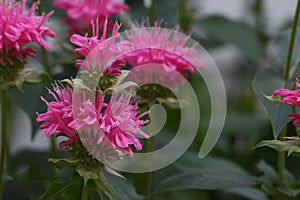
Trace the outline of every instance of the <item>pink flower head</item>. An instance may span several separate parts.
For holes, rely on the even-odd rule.
[[[50,89],[49,92],[53,97],[54,101],[49,102],[41,96],[41,98],[46,104],[48,108],[46,113],[38,114],[38,117],[36,118],[37,122],[46,122],[40,126],[40,129],[46,129],[44,134],[48,137],[56,133],[55,137],[63,136],[69,139],[60,143],[60,147],[65,147],[70,145],[73,141],[78,141],[78,137],[76,135],[76,130],[69,125],[73,120],[72,102],[72,98],[73,94],[72,90],[69,86],[62,89],[57,85],[53,87],[54,91],[53,93]]]
[[[42,38],[45,36],[56,37],[56,33],[49,28],[43,25],[53,13],[52,11],[46,15],[39,16],[35,16],[34,13],[39,3],[34,3],[27,14],[25,12],[26,6],[26,2],[25,0],[18,2],[12,0],[12,2],[8,1],[0,4],[0,53],[5,53],[9,51],[16,51],[21,53],[17,53],[19,57],[30,56],[34,56],[34,49],[21,49],[25,44],[33,42],[40,44],[46,48],[46,50],[50,48],[49,44]]]
[[[283,103],[292,104],[300,108],[300,90],[291,90],[283,88],[281,89],[275,90],[273,94],[275,96],[281,96],[283,97],[281,102]],[[298,80],[296,82],[296,86],[299,87],[300,87],[300,84]]]
[[[72,143],[80,140],[96,158],[103,160],[112,160],[109,158],[119,159],[119,155],[117,151],[128,153],[131,157],[133,154],[132,149],[132,145],[138,150],[142,150],[142,146],[137,136],[141,136],[148,139],[150,137],[139,128],[143,125],[148,122],[140,119],[149,112],[145,112],[139,115],[137,113],[138,106],[131,104],[131,98],[132,94],[128,94],[124,96],[115,96],[114,94],[106,104],[105,95],[97,92],[96,94],[82,91],[74,92],[70,87],[62,88],[56,85],[53,92],[49,90],[49,93],[53,96],[54,101],[49,102],[42,97],[42,99],[48,106],[47,112],[38,115],[37,122],[46,122],[41,125],[40,129],[45,129],[45,135],[48,137],[54,134],[56,137],[63,136],[69,139],[60,143],[60,147],[69,147]]]
[[[79,47],[74,50],[75,53],[78,53],[84,56],[85,60],[80,59],[76,60],[76,65],[82,67],[87,71],[94,70],[105,70],[103,75],[118,75],[122,72],[117,68],[126,65],[122,60],[118,60],[114,61],[111,65],[107,67],[106,64],[111,60],[113,56],[118,50],[118,46],[115,42],[115,39],[118,35],[118,31],[121,25],[116,23],[113,29],[111,37],[107,38],[107,19],[104,25],[104,27],[101,38],[99,35],[98,22],[95,26],[93,22],[92,24],[93,32],[91,37],[88,37],[87,34],[85,36],[81,36],[77,34],[73,34],[70,39],[71,42]]]
[[[68,23],[71,27],[70,28],[70,34],[76,34],[74,33],[83,34],[87,31],[92,29],[90,23],[92,20],[99,19],[99,23],[103,23],[106,18],[110,18],[114,15],[119,14],[129,9],[129,5],[121,3],[113,0],[57,0],[53,5],[60,8],[66,12],[68,17],[63,20]]]
[[[274,96],[281,96],[283,97],[281,101],[282,103],[291,104],[296,106],[300,108],[300,90],[298,89],[294,90],[291,90],[283,88],[281,89],[275,90],[273,93]],[[293,123],[296,125],[296,124],[300,124],[300,114],[295,113],[291,113],[287,115],[292,118]],[[297,78],[295,85],[299,88],[300,86],[299,80]]]
[[[72,124],[72,127],[78,130],[80,138],[84,140],[83,143],[87,143],[92,150],[96,145],[101,149],[100,152],[104,150],[113,148],[127,153],[131,156],[133,156],[131,144],[138,150],[142,150],[142,146],[137,136],[140,135],[147,139],[150,137],[139,128],[143,125],[148,122],[140,119],[149,112],[146,112],[140,115],[137,115],[137,111],[138,107],[134,105],[131,105],[131,94],[120,96],[113,95],[108,103],[104,103],[104,95],[99,93],[97,95],[87,99],[86,95],[79,94],[75,94],[76,98],[74,98],[74,120]],[[111,146],[112,147],[108,148],[108,141]],[[91,138],[95,138],[92,141]],[[102,148],[104,144],[105,148]]]
[[[197,44],[188,47],[187,42],[190,37],[184,37],[178,33],[178,34],[163,28],[159,28],[156,23],[156,26],[151,28],[145,28],[143,25],[142,28],[136,28],[129,31],[125,32],[125,37],[131,45],[126,51],[120,58],[125,60],[134,66],[138,66],[148,64],[157,64],[162,65],[164,70],[167,72],[177,71],[183,74],[186,72],[194,73],[194,66],[202,70],[203,66],[197,58],[195,58],[197,52],[196,49]]]

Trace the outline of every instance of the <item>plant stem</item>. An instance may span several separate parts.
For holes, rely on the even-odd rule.
[[[289,80],[289,75],[292,62],[294,47],[294,45],[297,33],[297,28],[299,19],[300,9],[300,0],[298,0],[296,9],[292,26],[292,28],[287,55],[285,70],[284,77],[285,82]],[[279,152],[278,155],[278,182],[279,186],[282,186],[284,181],[285,158],[285,152]],[[283,140],[286,134],[286,127],[280,132],[279,137],[280,138],[278,139]]]
[[[88,190],[88,182],[87,184],[83,186],[81,198],[81,200],[88,200],[89,193]]]
[[[148,196],[148,200],[153,200],[154,198],[153,199],[154,187],[154,171],[152,171],[148,173],[148,179],[147,177],[148,183],[148,190],[147,194]],[[155,149],[155,137],[151,137],[149,141],[148,146],[147,145],[148,152],[153,152]],[[150,164],[150,169],[153,170],[153,165],[154,159],[155,158],[151,157]]]
[[[289,46],[287,54],[286,64],[285,69],[284,80],[287,81],[289,80],[289,74],[291,66],[293,54],[295,39],[296,39],[298,23],[299,19],[300,9],[300,0],[298,0],[297,5],[297,6],[296,10],[292,27],[292,29],[290,37]]]
[[[155,8],[156,0],[152,0],[151,3],[151,5],[148,12],[150,26],[153,26],[154,24],[155,18],[154,20],[155,12]]]
[[[7,104],[6,91],[4,90],[2,90],[1,95],[1,146],[0,165],[0,200],[2,200],[3,194],[3,180],[4,168],[6,151],[7,139],[6,126]]]
[[[46,72],[50,75],[50,67],[49,56],[47,50],[43,47],[41,45],[42,62],[42,63],[44,67]],[[54,158],[56,155],[56,141],[54,137],[50,137],[50,156]],[[51,174],[51,178],[54,180],[56,176],[56,170],[54,166],[53,167]],[[42,4],[39,4],[39,8],[37,10],[38,14],[41,15],[42,15]]]

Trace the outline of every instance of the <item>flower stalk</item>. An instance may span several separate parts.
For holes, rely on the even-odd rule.
[[[292,64],[293,53],[294,49],[294,45],[297,34],[297,28],[299,19],[300,9],[300,0],[298,0],[296,9],[293,22],[292,28],[287,55],[286,63],[285,67],[284,80],[285,82],[289,80],[290,73],[290,69]],[[279,185],[283,185],[284,179],[285,158],[285,152],[279,152],[278,155],[278,183]],[[279,137],[280,138],[278,139],[283,140],[286,135],[286,127],[280,132]]]
[[[7,104],[6,91],[4,90],[2,90],[1,95],[1,146],[0,165],[0,200],[2,200],[3,194],[3,178],[5,161],[6,149],[7,142],[6,123],[7,108]]]

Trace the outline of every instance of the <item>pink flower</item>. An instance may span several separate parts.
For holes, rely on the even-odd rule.
[[[91,30],[91,24],[90,24],[92,20],[99,19],[99,23],[102,24],[105,20],[105,19],[121,13],[129,9],[128,5],[112,0],[57,0],[53,5],[60,8],[66,12],[68,17],[63,20],[68,23],[71,27],[70,28],[70,34],[78,33],[83,35],[86,31]]]
[[[46,129],[44,134],[48,137],[56,133],[55,137],[63,136],[69,139],[60,143],[60,147],[64,147],[69,146],[73,142],[79,140],[76,134],[76,130],[69,125],[73,120],[72,101],[73,95],[72,88],[68,87],[62,89],[57,85],[53,86],[54,92],[49,90],[49,93],[54,97],[54,101],[49,102],[41,96],[41,98],[46,104],[48,108],[46,113],[38,114],[38,117],[36,118],[37,122],[46,122],[40,126],[40,129]]]
[[[104,112],[103,115],[101,126],[105,132],[109,140],[118,148],[129,153],[130,157],[133,155],[131,146],[129,145],[133,145],[137,150],[141,150],[142,146],[139,140],[136,136],[137,135],[143,136],[144,138],[149,139],[149,136],[138,128],[148,122],[140,119],[149,112],[145,112],[137,117],[138,106],[130,105],[131,94],[126,94],[128,95],[124,95],[117,97],[113,96],[110,102]]]
[[[281,101],[282,103],[291,104],[296,106],[300,108],[300,90],[291,90],[283,88],[281,89],[275,90],[273,93],[274,96],[281,96],[283,97]],[[300,114],[295,113],[291,113],[287,115],[290,117],[291,117],[294,124],[294,125],[299,124],[300,124]],[[300,82],[299,84],[298,78],[295,84],[299,88],[300,86]]]
[[[88,143],[93,148],[98,145],[100,149],[104,150],[103,145],[104,143],[107,149],[107,140],[114,149],[129,153],[130,156],[133,156],[131,144],[138,150],[142,150],[142,146],[137,136],[140,135],[147,139],[150,137],[139,128],[143,125],[148,122],[140,119],[149,112],[146,112],[140,115],[137,115],[137,111],[138,107],[136,105],[132,105],[130,100],[132,95],[130,94],[118,96],[113,95],[108,103],[104,103],[104,95],[99,93],[95,96],[93,96],[88,100],[87,95],[75,94],[74,103],[74,120],[71,126],[75,129],[79,131],[79,135],[81,139],[84,138],[83,143]],[[89,139],[94,137],[94,140]]]
[[[135,105],[131,105],[131,93],[124,96],[118,96],[113,95],[110,100],[106,103],[104,94],[98,93],[94,94],[81,91],[75,92],[69,87],[61,89],[59,86],[54,86],[54,92],[48,91],[54,97],[54,101],[49,102],[42,97],[42,100],[46,103],[48,108],[46,113],[38,114],[37,122],[46,122],[41,125],[40,129],[46,129],[44,134],[48,137],[54,134],[56,137],[63,136],[68,139],[60,143],[60,147],[67,147],[79,140],[99,159],[107,159],[112,156],[119,159],[119,155],[116,151],[127,153],[131,156],[133,155],[131,144],[138,150],[142,150],[142,146],[137,136],[139,135],[145,138],[149,138],[150,137],[139,128],[143,125],[148,122],[141,119],[144,115],[148,114],[148,112],[138,115],[137,112],[138,107]]]
[[[122,72],[117,68],[120,67],[125,66],[125,62],[121,60],[115,60],[111,65],[107,67],[106,64],[112,59],[114,54],[118,51],[119,45],[115,44],[115,39],[118,35],[118,31],[121,25],[116,23],[113,29],[111,37],[107,38],[107,21],[106,19],[104,27],[101,38],[98,30],[98,22],[95,26],[92,22],[92,36],[90,37],[86,34],[83,36],[77,34],[73,34],[70,39],[71,42],[79,47],[74,50],[75,53],[78,53],[84,56],[85,60],[80,59],[76,60],[76,65],[82,67],[88,71],[101,70],[105,70],[103,75],[118,75]]]
[[[124,59],[132,65],[137,66],[148,64],[158,64],[162,65],[164,70],[167,72],[177,71],[183,74],[186,72],[194,73],[194,66],[200,69],[204,68],[203,67],[202,63],[196,58],[197,52],[196,50],[197,44],[190,46],[187,45],[188,37],[183,37],[178,31],[178,34],[166,29],[161,28],[157,26],[150,28],[146,28],[142,26],[142,28],[136,28],[125,32],[125,38],[131,46],[127,48],[125,53],[121,55],[119,59]]]
[[[44,36],[56,37],[56,34],[49,28],[43,25],[47,21],[49,17],[53,12],[48,13],[50,14],[39,16],[35,16],[34,12],[38,4],[34,3],[30,9],[27,14],[25,13],[26,5],[26,1],[17,1],[14,0],[10,1],[5,1],[2,3],[0,3],[0,45],[0,87],[7,89],[11,82],[15,81],[19,75],[24,66],[27,62],[27,57],[34,57],[36,52],[35,48],[27,47],[27,48],[23,46],[29,43],[36,43],[42,45],[46,49],[50,48],[49,44],[44,40]]]
[[[281,102],[283,103],[292,104],[300,108],[300,90],[291,90],[283,88],[281,89],[275,90],[273,94],[275,96],[281,96],[283,97]],[[300,84],[298,80],[296,82],[296,86],[299,87],[300,87]]]
[[[47,21],[49,16],[53,14],[53,12],[48,13],[47,15],[37,16],[34,15],[34,12],[38,5],[37,3],[34,3],[27,14],[25,12],[26,5],[26,1],[17,2],[14,0],[10,3],[10,1],[0,4],[0,52],[5,53],[9,51],[16,51],[21,53],[21,55],[28,56],[33,56],[33,50],[21,50],[21,47],[28,43],[34,42],[40,44],[46,48],[46,50],[50,48],[49,44],[42,38],[45,36],[56,37],[56,34],[49,28],[43,25]]]

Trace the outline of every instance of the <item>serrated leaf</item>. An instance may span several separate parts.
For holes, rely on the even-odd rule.
[[[58,168],[58,169],[62,169],[69,166],[75,166],[79,164],[80,160],[78,159],[67,158],[63,158],[57,159],[51,158],[47,160],[50,162]]]
[[[252,85],[255,93],[262,104],[268,115],[272,125],[274,138],[277,138],[280,132],[289,121],[288,114],[292,112],[291,107],[291,106],[284,104],[272,101],[271,100],[266,98],[265,96],[272,95],[272,94],[275,90],[284,87],[284,80],[273,71],[269,69],[263,69],[256,74],[253,80],[253,81]]]
[[[87,169],[83,166],[82,165],[78,165],[75,170],[76,170],[81,177],[83,177],[84,181],[84,186],[86,186],[87,182],[92,179],[99,179],[99,176],[96,170],[94,169]]]
[[[295,153],[300,154],[300,146],[299,146],[287,141],[282,141],[278,140],[274,139],[276,140],[266,140],[262,141],[255,146],[254,148],[265,147],[269,147],[274,149],[280,152],[286,151],[287,153],[288,151],[288,155],[292,155],[290,154]]]
[[[66,182],[62,183],[56,182],[51,183],[44,194],[40,199],[41,200],[52,200],[60,195],[66,190],[75,182],[80,178],[79,175],[78,177],[74,179],[70,182]]]
[[[199,159],[196,154],[187,154],[174,165],[182,172],[171,175],[167,178],[161,181],[157,187],[157,192],[182,189],[210,189],[208,190],[217,189],[224,189],[238,187],[244,187],[253,185],[257,183],[257,181],[255,177],[251,175],[235,164],[229,161],[220,158],[210,157],[206,157],[202,159]]]
[[[263,48],[259,36],[255,30],[251,26],[244,23],[233,21],[229,19],[219,16],[211,16],[206,18],[199,21],[197,25],[197,28],[205,33],[208,38],[215,40],[222,43],[229,43],[237,47],[243,54],[250,61],[257,66],[261,64],[263,53]]]

